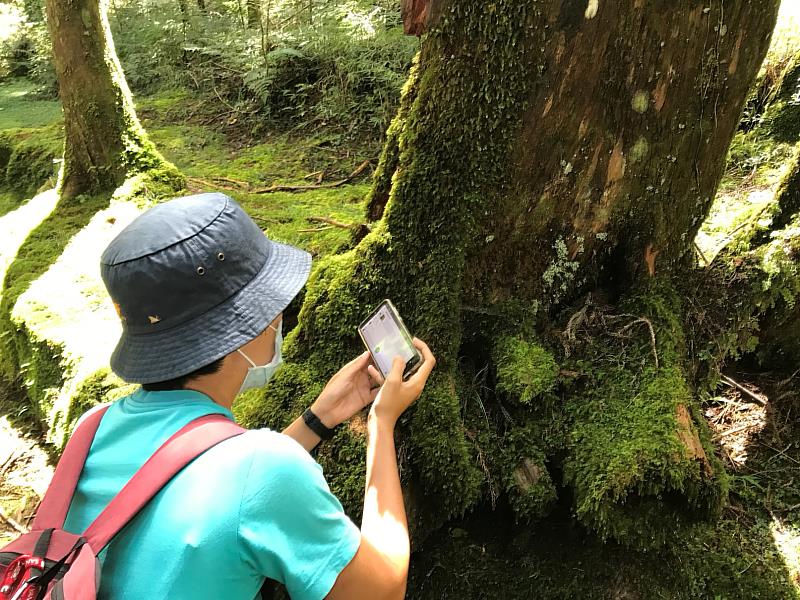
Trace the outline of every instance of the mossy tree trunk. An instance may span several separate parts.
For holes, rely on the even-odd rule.
[[[63,109],[65,133],[64,162],[60,184],[61,197],[67,199],[84,194],[104,193],[116,188],[133,172],[164,166],[164,161],[147,137],[136,116],[131,96],[115,51],[106,14],[107,8],[105,0],[46,0],[47,20],[53,46],[53,55]]]
[[[250,423],[284,423],[312,398],[335,368],[360,349],[355,326],[384,297],[392,298],[414,333],[429,342],[439,361],[423,396],[402,422],[401,457],[413,524],[419,534],[479,503],[505,498],[523,521],[545,514],[562,482],[572,487],[577,517],[601,534],[648,546],[688,512],[716,513],[725,497],[726,481],[696,410],[684,325],[685,306],[675,286],[693,266],[692,239],[709,211],[746,96],[767,50],[779,0],[754,3],[744,0],[708,5],[691,0],[644,2],[640,0],[499,0],[495,2],[409,2],[408,22],[430,28],[412,73],[377,172],[369,206],[373,229],[352,250],[319,263],[309,282],[298,326],[286,339],[287,364],[261,400],[246,411]],[[351,510],[357,510],[362,494],[363,428],[357,419],[319,455],[336,491]]]

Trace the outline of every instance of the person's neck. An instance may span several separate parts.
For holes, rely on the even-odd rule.
[[[216,403],[231,411],[233,403],[239,389],[232,389],[229,378],[222,377],[223,371],[212,375],[207,375],[188,381],[184,388],[200,392],[206,395]]]

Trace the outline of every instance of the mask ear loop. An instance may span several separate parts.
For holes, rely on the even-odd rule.
[[[253,367],[258,367],[245,353],[240,350],[242,349],[237,349],[237,353],[238,351],[252,366]],[[279,331],[279,329],[275,327],[271,324],[270,325],[269,323],[268,328],[272,328],[276,333],[276,335]],[[282,321],[278,324],[282,323]]]
[[[252,366],[253,367],[257,367],[257,366],[245,353],[240,350],[242,349],[237,349],[237,353],[238,351]]]

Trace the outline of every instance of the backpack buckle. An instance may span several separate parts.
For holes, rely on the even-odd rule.
[[[40,587],[31,581],[36,577],[31,570],[43,571],[45,567],[44,558],[27,555],[20,555],[9,564],[0,585],[0,600],[36,600]]]

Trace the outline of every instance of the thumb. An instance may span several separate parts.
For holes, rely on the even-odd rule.
[[[405,361],[399,356],[395,356],[392,363],[392,367],[390,372],[387,377],[387,381],[395,381],[399,383],[402,379],[403,372],[405,365]]]

